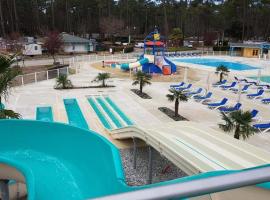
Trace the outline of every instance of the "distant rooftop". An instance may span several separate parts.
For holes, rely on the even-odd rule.
[[[90,43],[94,41],[92,40],[91,40],[83,38],[77,36],[71,35],[67,33],[61,33],[62,39],[64,43],[77,43],[75,44],[82,43]]]

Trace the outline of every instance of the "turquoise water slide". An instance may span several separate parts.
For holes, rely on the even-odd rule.
[[[154,56],[152,55],[144,55],[144,57],[135,62],[130,63],[126,63],[119,65],[119,68],[123,70],[127,70],[131,69],[143,67],[141,66],[148,63],[153,63],[154,61]]]
[[[211,172],[166,182],[140,187],[131,187],[126,185],[121,161],[118,150],[115,146],[103,137],[95,132],[86,130],[63,124],[38,121],[14,120],[0,120],[0,125],[1,129],[0,134],[0,163],[14,167],[25,176],[29,200],[56,200],[63,199],[76,200],[93,198],[108,195],[162,185],[210,177],[235,172],[233,171],[223,171]],[[0,180],[1,178],[1,172],[7,174],[4,169],[0,169]],[[16,176],[11,178],[16,180]]]

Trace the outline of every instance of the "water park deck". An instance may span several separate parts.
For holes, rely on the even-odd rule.
[[[164,153],[171,161],[190,175],[200,172],[207,172],[215,170],[222,170],[241,169],[269,163],[270,159],[269,155],[270,149],[270,137],[266,134],[256,134],[246,141],[236,141],[230,135],[226,135],[220,131],[217,125],[221,120],[219,112],[210,110],[204,105],[197,103],[192,100],[188,102],[180,104],[180,114],[193,122],[174,122],[169,118],[158,110],[158,107],[166,106],[173,109],[173,103],[168,102],[166,96],[170,83],[162,82],[156,82],[150,87],[146,87],[145,91],[154,99],[150,100],[144,100],[139,98],[134,94],[130,92],[132,80],[115,78],[109,82],[117,87],[116,88],[96,89],[56,90],[53,89],[55,82],[51,80],[15,88],[9,102],[5,102],[6,106],[22,114],[23,118],[28,119],[35,119],[36,107],[46,107],[51,106],[54,119],[57,122],[68,123],[70,119],[63,102],[64,99],[76,99],[81,113],[85,120],[89,129],[95,131],[104,136],[119,148],[124,148],[131,147],[131,142],[122,142],[120,139],[136,137],[140,138],[158,150],[162,148],[161,153]],[[137,126],[142,128],[133,127],[118,129],[115,127],[110,131],[106,130],[89,103],[87,98],[94,96],[107,96],[108,94],[113,100]],[[89,85],[91,81],[100,71],[95,69],[90,66],[89,62],[82,62],[79,74],[74,75],[70,77],[74,85],[78,85],[82,86]],[[243,98],[244,109],[258,108],[261,118],[268,119],[269,114],[267,109],[269,105],[258,104],[258,102]],[[219,99],[225,96],[230,99],[230,105],[237,101],[237,94],[232,93],[215,88],[210,89],[214,92],[214,99]],[[196,87],[207,87],[206,78],[209,71],[201,69],[197,71],[199,72],[200,81],[193,82]],[[218,78],[213,76],[211,81],[215,82]],[[247,143],[257,146],[253,147]]]

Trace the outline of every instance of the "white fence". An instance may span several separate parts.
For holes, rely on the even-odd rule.
[[[120,54],[104,55],[87,55],[75,56],[67,59],[63,59],[63,64],[66,63],[70,66],[68,67],[51,70],[22,75],[18,76],[14,82],[14,85],[18,86],[27,84],[32,83],[36,83],[45,80],[47,80],[59,77],[59,75],[64,74],[74,74],[79,72],[80,64],[80,62],[84,62],[107,61],[113,61],[133,59],[137,59],[142,53],[143,52],[140,52],[136,53]],[[165,55],[169,57],[182,57],[203,56],[229,56],[231,52],[227,51],[207,51],[197,50],[195,51],[170,52],[165,52]],[[233,52],[233,56],[240,56],[238,52]]]
[[[69,59],[68,65],[73,66],[80,62],[86,62],[103,61],[113,61],[117,60],[132,59],[136,59],[143,53],[131,53],[127,54],[122,54],[102,55],[87,55],[75,56]]]
[[[65,75],[74,74],[78,72],[78,67],[72,68],[74,67],[66,67],[62,68],[56,69],[51,70],[38,72],[21,75],[17,76],[14,81],[13,84],[15,86],[21,86],[26,84],[35,83],[42,81],[56,78],[60,76],[61,75]]]

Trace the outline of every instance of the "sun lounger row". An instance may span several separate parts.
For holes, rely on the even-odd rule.
[[[200,52],[174,52],[170,53],[165,53],[165,56],[170,57],[191,57],[200,56],[203,54]]]
[[[263,103],[267,104],[270,103],[270,98],[264,98],[263,97],[263,94],[264,96],[265,92],[270,91],[270,87],[269,85],[269,89],[263,89],[261,88],[268,85],[256,85],[257,89],[258,89],[257,92],[250,93],[246,95],[248,99],[261,99],[262,104]],[[223,80],[222,82],[213,84],[214,87],[218,87],[223,89],[224,90],[230,90],[234,92],[234,93],[238,93],[239,91],[239,87],[237,87],[237,83],[235,82],[230,83],[232,84],[227,85],[227,80]],[[248,90],[252,84],[251,82],[248,82],[248,84],[244,85],[242,89],[241,87],[241,93],[247,93],[248,91]]]
[[[226,106],[228,99],[224,97],[221,101],[215,102],[208,102],[210,101],[213,94],[212,92],[208,92],[204,94],[203,95],[204,91],[202,88],[198,88],[194,91],[190,91],[192,84],[186,84],[183,82],[180,83],[175,85],[172,85],[169,87],[179,90],[183,91],[187,96],[191,97],[197,102],[199,102],[205,104],[211,109],[215,110],[219,110],[220,112],[227,113],[233,112],[241,109],[242,105],[242,104],[238,102],[233,106]],[[255,124],[252,126],[262,132],[265,132],[270,131],[270,121],[269,123],[265,123]],[[251,110],[251,114],[253,121],[261,121],[261,119],[258,115],[259,111],[255,109]],[[257,93],[253,94],[246,95],[250,98],[256,98],[261,95],[265,92],[263,90],[259,90]],[[270,98],[268,99],[262,99],[262,101],[266,103],[270,103]],[[242,90],[246,91],[248,87],[243,87]],[[228,81],[224,80],[221,84],[224,84]]]

